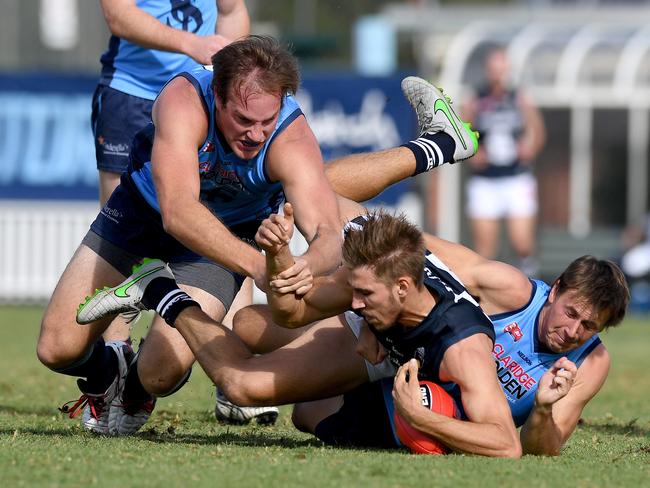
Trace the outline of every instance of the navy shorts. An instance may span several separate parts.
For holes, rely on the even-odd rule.
[[[147,125],[151,120],[151,112],[154,101],[133,96],[104,85],[98,85],[93,96],[91,121],[95,144],[97,166],[98,170],[116,173],[121,173],[127,168],[132,142],[135,134]]]
[[[160,259],[169,263],[178,283],[196,287],[205,291],[219,299],[227,310],[230,306],[245,277],[205,258],[193,252],[164,231],[160,215],[146,203],[125,173],[116,189],[93,223],[82,243],[92,249],[125,276],[131,275],[131,267],[144,257]],[[258,225],[254,223],[246,227],[232,230],[241,233],[241,238],[248,240],[254,238],[249,235]]]
[[[392,381],[381,380],[362,384],[356,388],[344,394],[344,403],[339,411],[322,420],[315,428],[315,436],[327,444],[344,447],[355,447],[392,449],[400,447],[394,436],[389,411],[384,398],[384,389],[392,385]]]

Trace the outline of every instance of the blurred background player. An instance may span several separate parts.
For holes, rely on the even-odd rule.
[[[469,162],[473,172],[467,183],[467,213],[470,221],[475,251],[491,260],[499,254],[500,219],[506,219],[509,241],[519,260],[517,266],[529,276],[536,273],[538,266],[535,254],[535,234],[537,207],[537,185],[530,164],[545,143],[545,127],[540,113],[523,91],[510,85],[509,72],[509,62],[504,48],[496,48],[488,53],[485,63],[485,85],[467,101],[463,111],[463,118],[472,123],[481,136],[481,145],[478,152]]]
[[[92,102],[92,127],[95,139],[96,160],[99,176],[100,204],[102,208],[119,183],[121,174],[127,167],[133,136],[150,122],[153,102],[165,83],[177,72],[188,71],[200,65],[210,65],[212,56],[225,45],[250,33],[250,19],[244,0],[199,0],[192,2],[160,0],[149,1],[135,0],[102,0],[101,5],[105,19],[111,33],[108,49],[101,57],[102,71]],[[106,341],[127,341],[130,335],[129,326],[118,318],[104,334]],[[246,279],[233,306],[233,312],[252,302],[252,280]],[[230,325],[232,313],[224,321]]]

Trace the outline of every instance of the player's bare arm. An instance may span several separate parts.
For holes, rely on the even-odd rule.
[[[600,390],[606,379],[609,369],[610,362],[609,355],[604,345],[600,344],[584,361],[579,369],[574,368],[565,368],[561,371],[554,368],[545,374],[539,385],[535,405],[525,424],[521,428],[521,440],[524,453],[555,456],[560,454],[560,450],[575,429],[585,406]],[[568,388],[568,392],[552,403],[543,400],[539,401],[540,397],[548,396],[548,391],[553,385]],[[548,381],[547,374],[553,381]]]
[[[216,0],[218,12],[216,27],[216,32],[228,39],[235,40],[250,34],[250,20],[248,11],[246,6],[244,0]]]
[[[105,19],[110,31],[114,35],[146,48],[186,54],[201,64],[210,64],[212,56],[232,40],[223,35],[199,36],[192,33],[170,27],[164,24],[138,7],[135,0],[100,0]]]
[[[506,401],[498,382],[490,352],[492,343],[488,337],[482,334],[476,334],[456,343],[447,350],[441,364],[440,377],[442,381],[450,381],[458,384],[461,390],[463,405],[468,420],[460,420],[438,414],[421,406],[418,381],[406,381],[407,373],[409,378],[417,378],[418,363],[413,359],[401,367],[395,379],[393,394],[395,405],[402,417],[413,427],[434,437],[455,451],[497,457],[519,457],[521,453],[520,442]]]
[[[306,260],[314,276],[329,273],[341,264],[341,238],[339,212],[336,197],[324,173],[322,158],[318,144],[304,117],[300,116],[295,120],[280,134],[273,141],[267,154],[267,170],[272,181],[281,181],[288,201],[293,204],[296,225],[309,243],[309,249],[302,257]]]
[[[264,258],[259,252],[232,234],[199,200],[200,184],[199,180],[197,150],[207,134],[207,122],[202,104],[193,86],[185,78],[175,78],[163,91],[154,105],[152,116],[156,129],[156,136],[152,151],[152,170],[159,200],[163,224],[167,232],[198,254],[215,261],[236,272],[261,279],[264,274]]]
[[[313,285],[305,295],[284,292],[283,287],[288,280],[280,279],[281,286],[274,285],[276,275],[286,269],[292,267],[294,259],[289,250],[288,245],[280,245],[280,242],[286,242],[288,234],[282,229],[291,227],[292,219],[288,221],[282,218],[276,220],[269,218],[264,221],[257,234],[256,239],[259,245],[265,250],[268,275],[271,279],[267,297],[273,320],[279,325],[289,328],[297,328],[327,317],[331,317],[348,309],[350,305],[351,293],[347,280],[348,269],[341,268],[332,274],[315,278]],[[276,234],[273,238],[268,234]]]
[[[532,285],[526,275],[514,267],[502,262],[487,259],[463,245],[444,240],[429,234],[423,233],[427,248],[439,257],[463,283],[470,294],[478,299],[482,309],[489,315],[518,309],[523,306],[529,301],[532,290]]]

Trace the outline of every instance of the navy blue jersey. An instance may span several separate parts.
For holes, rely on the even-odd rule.
[[[405,328],[397,324],[385,331],[379,331],[369,326],[379,341],[387,350],[389,359],[397,368],[414,357],[420,361],[419,378],[440,383],[439,368],[445,352],[452,345],[474,334],[482,333],[494,341],[494,330],[491,323],[474,298],[470,295],[461,282],[445,264],[432,253],[427,251],[424,262],[424,285],[436,299],[436,304],[424,320],[417,327]]]
[[[513,90],[507,91],[503,96],[498,98],[491,95],[488,89],[484,89],[478,92],[477,103],[477,113],[473,126],[480,134],[482,147],[486,150],[488,164],[486,168],[473,171],[477,175],[489,177],[510,176],[521,173],[528,170],[526,166],[521,165],[518,154],[518,141],[524,130],[524,119],[517,102],[517,93]]]

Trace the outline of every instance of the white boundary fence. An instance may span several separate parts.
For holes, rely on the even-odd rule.
[[[26,201],[0,201],[0,304],[44,303],[48,300],[64,268],[98,212],[98,208],[96,202]]]

